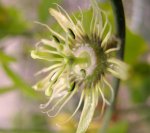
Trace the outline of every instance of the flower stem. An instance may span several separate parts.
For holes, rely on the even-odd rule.
[[[120,37],[121,43],[121,47],[117,54],[118,58],[122,60],[123,60],[124,56],[125,42],[125,18],[124,11],[123,7],[122,0],[111,0],[111,1],[113,8],[114,14],[116,21],[116,35],[119,39]],[[113,80],[114,86],[113,84],[114,92],[115,96],[113,101],[112,103],[107,109],[105,113],[105,114],[102,125],[100,131],[100,133],[107,133],[107,130],[109,125],[110,119],[111,121],[112,114],[115,109],[117,96],[118,95],[120,80],[115,78],[114,77],[114,82]]]

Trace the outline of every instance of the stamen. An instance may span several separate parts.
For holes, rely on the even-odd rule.
[[[74,39],[75,39],[75,35],[73,31],[71,30],[73,29],[68,28],[69,32],[73,38]]]
[[[70,92],[74,90],[76,86],[76,82],[73,82],[70,87],[68,91]]]
[[[36,24],[39,24],[47,28],[50,32],[58,37],[62,40],[65,41],[65,38],[50,28],[48,25],[35,21]]]
[[[60,43],[60,40],[56,37],[58,36],[52,35],[54,39],[56,42]]]

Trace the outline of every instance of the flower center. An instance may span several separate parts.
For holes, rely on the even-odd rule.
[[[84,63],[78,64],[75,65],[76,72],[79,74],[80,73],[84,76],[86,75],[87,76],[91,75],[96,67],[96,56],[94,51],[92,47],[89,47],[87,44],[84,46],[79,47],[76,51],[75,49],[74,55],[79,59],[82,58],[86,60]]]
[[[87,43],[78,48],[74,50],[73,55],[75,59],[74,64],[72,68],[76,74],[77,76],[81,76],[89,85],[94,82],[95,84],[100,79],[102,74],[104,74],[107,67],[107,56],[104,52],[104,50],[99,46],[101,45]]]

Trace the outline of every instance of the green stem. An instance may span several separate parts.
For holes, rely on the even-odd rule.
[[[122,0],[111,0],[112,5],[114,10],[114,14],[116,21],[116,33],[117,31],[116,35],[119,39],[120,37],[121,43],[121,47],[118,53],[117,52],[118,59],[119,57],[122,61],[124,56],[125,40],[125,20],[124,11],[123,7]],[[111,119],[113,111],[115,110],[116,102],[117,97],[119,89],[120,80],[115,78],[113,84],[114,82],[113,89],[114,87],[114,92],[115,96],[113,101],[112,103],[107,109],[105,113],[105,116],[104,117],[102,126],[100,130],[100,133],[107,133],[107,128],[108,130],[109,123]]]
[[[89,62],[88,58],[86,57],[77,57],[76,59],[75,57],[75,62],[73,63],[78,64],[84,64]]]
[[[71,64],[76,64],[74,65],[79,64],[85,64],[89,63],[89,59],[86,57],[78,57],[70,56],[66,58],[68,64],[73,65]]]

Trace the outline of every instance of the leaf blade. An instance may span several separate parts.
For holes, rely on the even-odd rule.
[[[13,81],[16,86],[17,88],[18,86],[18,90],[19,89],[24,93],[29,96],[34,97],[36,97],[36,94],[34,90],[26,83],[24,81],[21,77],[10,69],[8,65],[4,64],[2,66],[8,77]]]

